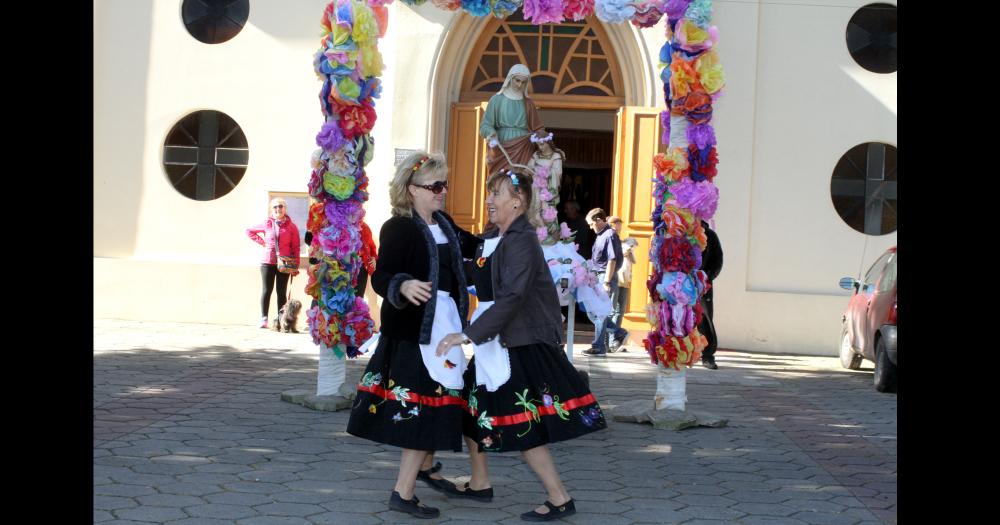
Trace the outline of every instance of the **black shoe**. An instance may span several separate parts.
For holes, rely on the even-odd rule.
[[[489,487],[485,489],[477,490],[471,489],[467,481],[464,485],[464,490],[459,490],[453,485],[454,488],[445,492],[448,497],[455,497],[466,498],[484,502],[491,502],[493,498],[493,488]]]
[[[715,362],[713,358],[703,358],[702,360],[702,364],[704,367],[713,370],[719,369]]]
[[[595,347],[592,347],[583,351],[584,354],[592,356],[606,356],[606,350],[602,350]]]
[[[549,508],[549,512],[545,514],[541,514],[533,510],[521,515],[521,520],[534,522],[549,521],[560,519],[575,514],[575,505],[572,498],[562,505],[556,506],[548,501],[544,501],[544,505]]]
[[[619,351],[626,351],[625,344],[628,337],[628,332],[627,331],[620,337],[612,337],[611,342],[609,346],[609,351],[613,353]]]
[[[389,501],[389,509],[407,513],[415,517],[425,519],[435,518],[440,515],[440,511],[436,508],[421,505],[417,497],[414,495],[411,500],[403,500],[397,491],[393,491]]]
[[[433,467],[427,470],[418,471],[417,479],[424,482],[433,489],[447,494],[449,490],[456,490],[455,484],[446,479],[434,479],[430,477],[433,473],[435,473],[442,469],[442,463],[437,462]]]

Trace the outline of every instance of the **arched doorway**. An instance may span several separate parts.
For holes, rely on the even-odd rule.
[[[649,273],[647,252],[653,229],[649,219],[652,208],[652,157],[661,147],[656,108],[638,107],[653,92],[648,57],[629,24],[605,27],[595,16],[579,22],[535,26],[517,13],[505,19],[491,18],[473,28],[457,20],[454,38],[464,39],[459,71],[435,72],[435,92],[450,78],[451,103],[447,125],[447,153],[452,174],[447,209],[459,225],[477,233],[487,221],[484,208],[486,144],[477,133],[487,100],[498,91],[511,65],[525,63],[532,72],[532,95],[547,128],[556,134],[555,145],[567,153],[560,201],[575,200],[584,214],[591,208],[600,207],[623,218],[627,226],[623,236],[635,236],[639,242],[626,327],[645,329],[644,305],[649,301],[644,282]],[[438,66],[444,67],[444,56],[458,58],[456,49],[449,50],[449,45],[459,45],[448,37],[443,44]],[[578,237],[584,257],[590,256],[587,238],[594,234],[585,228]],[[620,60],[622,48],[628,48],[629,54]]]
[[[594,16],[579,22],[568,21],[558,25],[535,25],[524,20],[519,11],[505,19],[491,19],[480,31],[463,70],[458,101],[453,107],[448,146],[451,167],[465,171],[468,166],[473,180],[482,180],[486,175],[477,158],[482,150],[477,130],[481,112],[489,98],[499,90],[510,67],[521,62],[532,71],[531,94],[548,129],[555,133],[557,146],[566,153],[562,202],[574,201],[585,211],[596,206],[610,210],[612,202],[612,166],[614,151],[615,112],[625,104],[623,73],[605,30]],[[481,212],[482,189],[472,181],[460,176],[471,184],[457,183],[449,207],[463,225],[477,229],[485,218]],[[589,257],[589,245],[586,232],[582,235],[583,255]]]

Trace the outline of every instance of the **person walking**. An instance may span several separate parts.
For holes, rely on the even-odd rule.
[[[429,453],[438,450],[461,451],[463,407],[461,393],[466,362],[460,347],[444,354],[436,353],[437,344],[445,335],[467,327],[468,298],[462,258],[472,257],[481,240],[458,227],[443,210],[448,186],[446,161],[442,155],[417,152],[402,162],[390,184],[390,199],[393,216],[381,227],[378,260],[371,278],[372,287],[384,300],[381,307],[381,329],[375,349],[359,384],[346,431],[352,435],[402,448],[397,478],[388,503],[390,509],[407,513],[419,518],[439,517],[440,510],[422,504],[414,493],[418,471]]]
[[[576,513],[575,504],[562,482],[547,444],[572,439],[607,427],[605,417],[596,399],[562,350],[563,334],[558,296],[535,230],[524,214],[532,205],[532,176],[516,167],[512,171],[495,173],[488,181],[487,207],[490,221],[498,228],[487,232],[472,271],[478,297],[488,304],[464,331],[450,334],[441,341],[437,353],[442,356],[456,345],[474,343],[475,355],[465,376],[466,385],[463,391],[468,407],[463,427],[473,466],[471,480],[457,490],[471,498],[488,500],[492,498],[485,452],[518,451],[539,478],[548,496],[542,505],[520,516],[525,521],[549,521],[566,517]]]
[[[632,278],[632,269],[636,261],[633,249],[638,245],[638,241],[631,236],[621,241],[621,247],[623,255],[623,262],[617,273],[618,286],[617,295],[612,305],[612,322],[621,328],[624,316],[627,311],[630,295],[630,286]],[[613,338],[609,345],[609,351],[614,352],[618,351],[627,352],[627,348],[624,343],[627,339],[627,330],[624,338]],[[617,216],[609,216],[608,221],[609,225],[614,229],[616,234],[621,238],[623,226],[623,220]]]
[[[602,208],[594,208],[586,215],[586,221],[596,235],[591,260],[593,270],[598,272],[598,277],[611,299],[613,309],[617,302],[618,288],[617,269],[621,267],[623,260],[623,256],[620,241],[616,232],[607,222],[607,215]],[[613,310],[604,319],[595,321],[595,336],[590,349],[586,349],[583,353],[590,356],[605,356],[609,348],[607,337],[610,329],[610,335],[616,339],[616,349],[629,334],[612,320]]]

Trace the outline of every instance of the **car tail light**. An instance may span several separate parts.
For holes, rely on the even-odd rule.
[[[888,324],[896,325],[897,321],[897,301],[895,297],[889,311],[886,322]]]

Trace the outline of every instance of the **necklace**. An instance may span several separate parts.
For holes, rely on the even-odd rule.
[[[554,156],[555,152],[553,152],[549,154],[543,154],[539,152],[538,154],[540,158],[545,159],[550,159]]]

